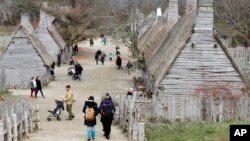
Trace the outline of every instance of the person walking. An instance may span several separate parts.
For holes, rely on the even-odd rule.
[[[91,48],[94,44],[94,42],[93,38],[90,38],[90,46]]]
[[[87,141],[95,140],[95,129],[96,121],[96,117],[98,114],[98,109],[97,104],[98,103],[94,102],[94,97],[92,96],[90,96],[86,102],[85,100],[85,104],[84,104],[82,112],[85,114],[84,119],[84,125],[88,126],[87,127]]]
[[[111,98],[109,94],[110,93],[107,93],[104,100],[101,103],[99,109],[101,116],[101,121],[103,126],[104,136],[107,138],[105,139],[110,139],[111,128],[112,122],[114,118],[114,114],[116,110],[115,107],[114,103],[113,103]]]
[[[120,55],[120,49],[118,45],[116,47],[116,54],[119,55]]]
[[[133,66],[131,62],[129,61],[128,61],[126,66],[128,70],[128,74],[130,75],[131,68],[133,68]]]
[[[105,52],[102,52],[101,57],[101,61],[103,66],[104,64],[104,63],[106,56]]]
[[[74,51],[73,55],[74,54],[78,53],[78,44],[76,43],[73,48],[73,53]]]
[[[102,40],[104,44],[105,46],[107,42],[107,39],[105,35],[102,39]]]
[[[51,69],[53,69],[54,71],[55,67],[55,61],[53,61],[51,65]]]
[[[61,53],[58,53],[57,58],[57,63],[58,67],[60,67],[61,61]]]
[[[95,59],[97,66],[98,64],[99,59],[98,61],[99,57],[99,56],[97,52],[95,54]]]
[[[36,98],[37,96],[36,95],[37,87],[36,82],[34,78],[35,77],[31,77],[30,84],[31,94],[31,98],[33,98],[33,92],[35,95]]]
[[[69,115],[68,119],[66,120],[71,120],[75,117],[72,111],[73,101],[73,94],[71,88],[71,86],[69,85],[67,85],[66,88],[67,93],[66,94],[64,101],[66,104],[66,109]]]
[[[109,54],[109,60],[112,61],[113,60],[113,56],[111,52]]]
[[[118,70],[121,69],[122,69],[122,60],[120,56],[118,54],[116,60],[116,65],[118,66]]]
[[[36,97],[38,93],[39,90],[43,98],[45,98],[42,90],[42,86],[41,81],[39,76],[37,76],[36,81],[37,88],[36,93]]]

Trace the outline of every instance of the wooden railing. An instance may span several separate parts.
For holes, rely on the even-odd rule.
[[[40,127],[39,122],[39,107],[37,106],[33,106],[27,102],[26,102],[19,100],[8,100],[5,102],[0,102],[0,141],[18,141],[22,139],[22,137],[27,135]]]

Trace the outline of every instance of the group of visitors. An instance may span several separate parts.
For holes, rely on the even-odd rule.
[[[116,110],[113,102],[111,96],[107,93],[101,103],[99,107],[95,101],[93,96],[90,96],[87,101],[85,101],[82,111],[84,114],[84,125],[88,126],[87,127],[87,135],[88,141],[93,140],[95,140],[95,134],[96,136],[95,130],[95,126],[97,123],[96,117],[99,113],[101,116],[101,123],[102,121],[104,135],[106,139],[110,139],[111,127],[112,122],[114,118],[114,114]],[[70,85],[67,85],[66,88],[67,93],[66,94],[64,101],[66,104],[66,108],[69,115],[68,119],[66,120],[71,120],[75,117],[72,111],[72,106],[74,102],[73,101],[73,96],[74,98]]]
[[[98,64],[98,63],[100,60],[103,66],[104,64],[104,63],[106,56],[105,52],[104,52],[99,49],[99,50],[96,51],[95,55],[95,59],[97,66]]]
[[[35,79],[35,77],[31,77],[30,86],[31,92],[31,96],[33,99],[34,95],[36,99],[37,97],[37,95],[40,90],[40,92],[43,98],[45,98],[42,90],[42,84],[39,76],[38,75]]]

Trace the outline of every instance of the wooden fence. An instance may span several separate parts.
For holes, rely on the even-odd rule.
[[[137,93],[134,93],[133,97],[131,96],[121,95],[119,99],[117,100],[116,100],[119,104],[117,108],[117,111],[115,117],[115,123],[118,123],[124,130],[128,132],[128,134],[130,141],[145,141],[145,122],[147,118],[151,117],[150,111],[153,106],[152,105],[152,101],[146,98],[138,96]]]
[[[234,58],[236,63],[237,63],[237,65],[242,71],[247,79],[250,80],[250,48],[242,47],[236,47],[234,48],[228,48],[228,50],[233,58]]]
[[[34,131],[34,129],[39,129],[40,125],[39,124],[39,107],[37,106],[33,106],[27,102],[21,101],[20,99],[18,100],[10,100],[10,99],[5,102],[0,102],[0,141],[17,141],[21,140],[22,137],[25,136]]]

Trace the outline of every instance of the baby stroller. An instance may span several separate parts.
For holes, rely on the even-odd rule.
[[[72,75],[72,79],[75,80],[79,80],[80,78],[79,74],[80,73],[76,72]]]
[[[71,75],[75,74],[75,67],[69,67],[68,70],[68,75],[73,76]]]
[[[47,111],[51,114],[47,117],[48,122],[49,121],[53,120],[52,119],[52,117],[55,117],[59,122],[61,119],[60,114],[61,116],[61,110],[64,110],[64,105],[63,101],[55,100],[56,106],[56,107],[53,111],[49,110]]]

